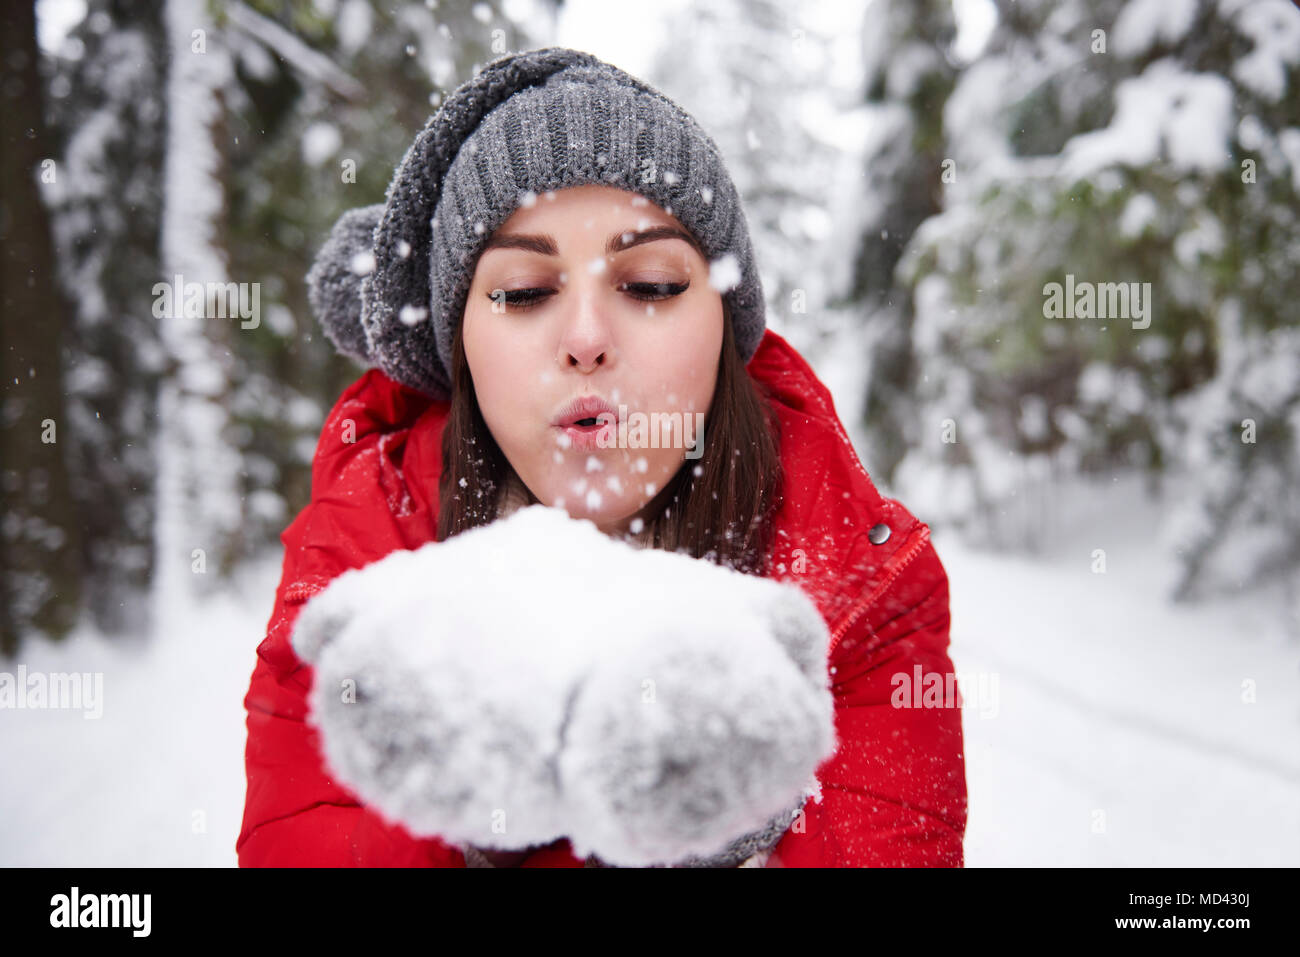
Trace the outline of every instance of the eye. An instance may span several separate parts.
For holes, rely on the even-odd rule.
[[[541,288],[530,288],[514,290],[495,290],[487,295],[494,303],[502,301],[513,311],[526,311],[531,308],[540,300],[551,294],[553,290]]]
[[[513,290],[495,290],[487,295],[494,303],[501,301],[513,312],[523,312],[532,308],[542,300],[553,294],[555,290],[547,288],[528,288]],[[634,299],[647,302],[659,301],[679,295],[686,291],[690,286],[689,281],[685,283],[660,283],[650,282],[621,284],[618,290],[628,292]]]
[[[689,282],[684,283],[626,283],[620,286],[620,290],[628,291],[637,299],[643,301],[657,301],[679,295],[689,288]]]

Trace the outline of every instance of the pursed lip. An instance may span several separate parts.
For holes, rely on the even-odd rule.
[[[552,419],[552,425],[561,428],[572,427],[578,420],[595,417],[598,421],[591,428],[595,428],[606,423],[600,420],[602,414],[608,414],[607,421],[618,422],[618,410],[609,402],[599,395],[579,396],[562,406]]]

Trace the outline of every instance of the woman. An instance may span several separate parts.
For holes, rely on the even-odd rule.
[[[313,500],[286,530],[283,579],[248,694],[247,802],[237,849],[240,865],[583,866],[566,839],[505,853],[413,834],[367,806],[328,775],[307,706],[313,671],[290,638],[302,606],[340,574],[501,519],[522,506],[541,502],[590,520],[606,535],[799,586],[824,620],[837,749],[816,771],[821,793],[798,814],[743,837],[699,866],[960,866],[967,809],[960,713],[954,700],[915,708],[898,687],[924,675],[949,675],[947,579],[923,523],[875,489],[839,422],[828,392],[788,343],[764,327],[762,291],[740,201],[712,140],[681,109],[645,84],[583,52],[553,48],[501,57],[449,96],[401,161],[385,203],[344,214],[309,275],[313,304],[336,346],[373,368],[343,393],[323,428],[313,468]],[[674,423],[678,441],[631,448],[612,441],[639,412]]]

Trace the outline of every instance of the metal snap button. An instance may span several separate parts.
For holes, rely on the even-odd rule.
[[[881,523],[874,526],[869,530],[868,535],[869,541],[873,544],[879,545],[888,540],[891,534],[891,529],[887,524]]]

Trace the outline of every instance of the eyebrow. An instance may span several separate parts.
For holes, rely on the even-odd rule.
[[[694,236],[677,227],[663,225],[640,231],[624,230],[610,236],[605,245],[605,255],[612,255],[638,245],[665,239],[680,239],[691,245],[704,259],[708,258]],[[482,253],[494,248],[520,249],[550,256],[558,256],[558,249],[552,236],[548,234],[531,234],[495,233],[485,245]]]

